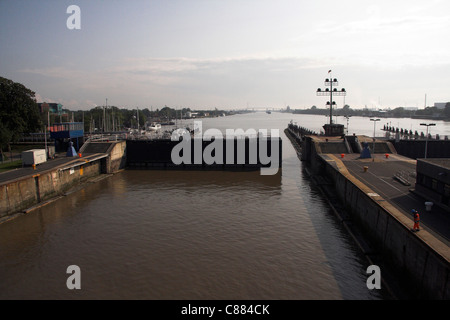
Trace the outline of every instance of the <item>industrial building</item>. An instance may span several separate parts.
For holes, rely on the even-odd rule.
[[[424,196],[436,205],[438,205],[450,210],[449,202],[450,194],[450,159],[446,158],[434,159],[417,159],[417,166],[416,168],[417,172],[415,188],[416,192]]]

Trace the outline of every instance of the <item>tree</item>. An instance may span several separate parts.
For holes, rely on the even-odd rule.
[[[392,112],[394,117],[403,117],[405,113],[405,109],[402,107],[399,107],[395,108]]]
[[[35,93],[21,84],[5,78],[0,77],[0,149],[2,149],[10,143],[18,140],[23,133],[35,132],[39,130],[42,124],[40,119],[39,112],[35,97]]]

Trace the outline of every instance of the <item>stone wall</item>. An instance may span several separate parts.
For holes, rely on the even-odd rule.
[[[58,168],[34,175],[10,181],[0,185],[0,218],[19,212],[39,203],[62,194],[70,188],[90,178],[98,175],[102,173],[101,162],[106,160],[98,160],[70,168],[62,169]]]
[[[411,222],[404,214],[379,196],[371,196],[371,190],[352,176],[347,175],[339,170],[329,162],[324,162],[327,176],[333,180],[336,192],[354,221],[363,229],[365,235],[374,242],[379,253],[397,269],[415,284],[417,291],[425,297],[435,299],[450,299],[450,263],[448,255],[448,247],[430,235],[426,241],[410,231]]]

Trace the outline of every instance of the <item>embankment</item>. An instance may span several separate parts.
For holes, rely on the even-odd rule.
[[[86,163],[82,165],[62,167],[45,171],[8,181],[0,185],[0,219],[10,215],[24,210],[37,204],[58,196],[62,194],[74,186],[102,173],[102,169],[101,160]]]
[[[78,188],[84,184],[94,180],[101,175],[107,175],[118,171],[124,168],[126,161],[126,144],[124,140],[119,142],[97,143],[92,143],[88,144],[82,149],[83,153],[81,158],[76,157],[49,161],[38,166],[36,170],[29,168],[16,169],[17,171],[8,173],[8,179],[3,175],[3,180],[0,185],[0,221],[6,220],[15,214],[29,211],[30,209],[57,198],[74,188]]]

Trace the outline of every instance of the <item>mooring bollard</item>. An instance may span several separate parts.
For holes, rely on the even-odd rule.
[[[368,168],[368,166],[364,166],[363,168],[364,172],[367,172]]]

